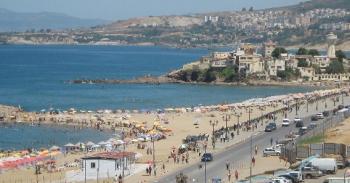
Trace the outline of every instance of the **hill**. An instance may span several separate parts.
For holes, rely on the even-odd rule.
[[[350,0],[312,0],[310,1],[304,2],[299,4],[299,6],[296,6],[300,9],[298,10],[310,10],[318,8],[329,8],[334,9],[339,8],[346,9],[350,10]]]
[[[90,27],[107,23],[108,22],[104,20],[92,19],[82,19],[74,17],[59,13],[46,12],[36,13],[21,13],[12,11],[5,9],[0,9],[0,32],[19,32],[26,31],[32,29],[38,30],[43,29],[64,29],[71,28]]]

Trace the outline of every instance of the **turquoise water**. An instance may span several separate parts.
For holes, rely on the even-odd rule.
[[[29,148],[49,148],[54,145],[63,146],[69,142],[75,144],[79,142],[83,142],[92,141],[96,143],[107,140],[113,136],[112,132],[106,131],[102,132],[94,129],[88,128],[83,128],[81,129],[70,126],[62,126],[48,125],[32,126],[25,124],[4,124],[0,123],[0,150],[15,150]]]
[[[83,78],[96,79],[106,78],[113,79],[124,79],[147,75],[160,75],[177,68],[188,62],[196,60],[202,56],[208,54],[208,50],[202,49],[177,49],[158,47],[82,46],[25,46],[3,45],[0,48],[0,103],[17,106],[21,105],[24,109],[33,111],[51,107],[61,109],[74,108],[90,110],[101,109],[153,109],[178,106],[187,106],[213,104],[225,102],[236,102],[255,97],[259,97],[296,92],[305,92],[313,89],[305,87],[243,87],[221,86],[167,84],[157,85],[132,84],[114,85],[75,85],[64,82],[68,80]]]

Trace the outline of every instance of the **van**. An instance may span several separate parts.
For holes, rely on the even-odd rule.
[[[329,177],[331,178],[327,178],[323,183],[350,183],[350,179],[349,177],[345,178],[345,179],[344,181],[344,177]]]
[[[328,173],[328,174],[332,173],[332,174],[336,173],[337,169],[337,166],[336,159],[332,158],[314,158],[309,161],[308,167],[313,166],[317,167],[318,169],[324,173]]]

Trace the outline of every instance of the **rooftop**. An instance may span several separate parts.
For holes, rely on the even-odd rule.
[[[124,157],[132,157],[136,155],[136,153],[132,152],[102,152],[104,153],[99,153],[89,156],[81,158],[84,159],[104,159],[115,160],[120,159]]]

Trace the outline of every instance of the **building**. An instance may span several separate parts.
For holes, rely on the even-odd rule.
[[[349,81],[350,79],[350,73],[344,73],[342,74],[317,74],[312,77],[312,81]]]
[[[271,76],[277,76],[277,72],[280,71],[285,71],[285,62],[284,60],[274,59],[272,60],[270,60],[266,61],[268,74]]]
[[[318,66],[321,70],[321,72],[325,72],[327,67],[329,66],[330,62],[330,58],[327,56],[314,56],[314,58],[312,64],[314,64]]]
[[[260,73],[264,72],[264,66],[265,66],[261,55],[257,54],[252,54],[254,55],[244,55],[238,56],[238,63],[239,63],[238,67],[240,72],[243,71],[247,74]]]
[[[271,55],[273,51],[276,47],[276,46],[275,42],[274,44],[271,40],[269,41],[265,43],[264,42],[263,49],[263,56],[266,57],[271,57]]]
[[[331,32],[331,34],[330,32],[327,36],[328,49],[327,47],[327,56],[332,59],[332,58],[336,58],[335,51],[336,53],[335,47],[335,43],[337,39],[337,36]]]
[[[298,67],[298,69],[300,72],[302,78],[308,78],[309,81],[315,74],[315,72],[314,68],[310,67]]]
[[[231,55],[231,53],[229,52],[213,52],[212,55],[213,60],[217,60],[228,59]]]
[[[125,176],[130,175],[132,172],[132,168],[135,163],[135,156],[136,154],[132,152],[106,152],[102,153],[99,153],[91,156],[83,157],[82,160],[82,166],[84,177],[84,179],[92,179],[96,180],[97,178],[101,178],[114,177],[114,176],[123,174],[123,171]]]

